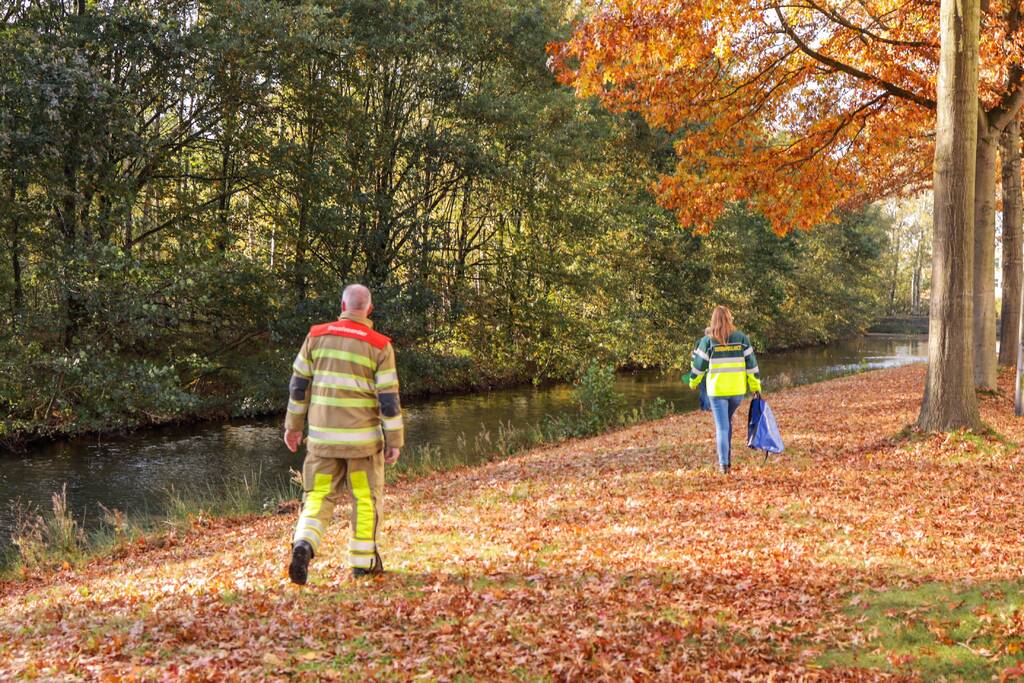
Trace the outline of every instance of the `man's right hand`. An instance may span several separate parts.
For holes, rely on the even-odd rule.
[[[389,465],[393,465],[399,460],[400,454],[400,448],[386,448],[385,451],[385,463]]]
[[[293,430],[285,429],[284,437],[284,441],[288,449],[293,453],[297,452],[303,440],[303,433],[301,430],[297,431]]]

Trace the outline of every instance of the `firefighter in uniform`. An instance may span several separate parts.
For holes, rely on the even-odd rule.
[[[351,538],[349,544],[349,563],[356,578],[384,572],[376,540],[381,517],[385,464],[396,463],[405,440],[394,351],[389,339],[371,328],[372,301],[370,291],[362,285],[350,285],[343,290],[341,319],[312,327],[294,361],[284,438],[288,449],[296,453],[303,440],[303,429],[308,419],[307,451],[302,472],[304,493],[302,511],[294,533],[289,575],[294,584],[306,584],[309,562],[316,555],[336,504],[347,494],[351,502]]]

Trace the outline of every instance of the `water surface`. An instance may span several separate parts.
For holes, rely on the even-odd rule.
[[[288,452],[280,439],[281,416],[261,419],[204,424],[148,430],[117,438],[85,439],[43,446],[22,454],[0,454],[0,544],[7,543],[13,523],[12,502],[16,500],[48,508],[51,495],[67,483],[69,503],[76,516],[95,521],[101,504],[133,514],[159,514],[168,488],[219,487],[259,471],[265,483],[286,478],[290,468],[300,469],[301,457]],[[485,429],[495,434],[502,423],[526,425],[573,410],[571,386],[556,385],[544,387],[523,387],[483,393],[409,401],[405,407],[408,446],[430,444],[446,450],[457,449]],[[865,370],[892,367],[925,360],[928,343],[922,338],[863,337],[826,346],[761,355],[759,361],[767,392]],[[645,371],[620,375],[617,385],[633,405],[660,398],[674,402],[678,410],[696,409],[696,395],[680,381],[679,372]],[[287,388],[282,387],[282,407]]]

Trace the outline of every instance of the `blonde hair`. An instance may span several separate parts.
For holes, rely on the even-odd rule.
[[[736,328],[733,322],[733,317],[731,312],[727,307],[719,305],[715,307],[711,317],[710,324],[705,333],[712,337],[720,343],[726,343]]]

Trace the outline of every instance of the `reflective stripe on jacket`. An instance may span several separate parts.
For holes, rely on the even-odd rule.
[[[706,374],[708,395],[712,397],[742,396],[749,392],[761,392],[761,385],[758,364],[748,337],[741,332],[736,331],[731,334],[727,343],[722,344],[707,336],[703,337],[698,343],[691,356],[691,370],[686,379],[691,387],[697,389]]]
[[[398,398],[399,385],[393,348],[388,338],[372,330],[372,321],[344,313],[339,321],[312,327],[294,361],[285,428],[300,432],[308,419],[308,452],[325,457],[362,458],[378,453],[386,446],[398,448],[404,446],[404,425]]]

